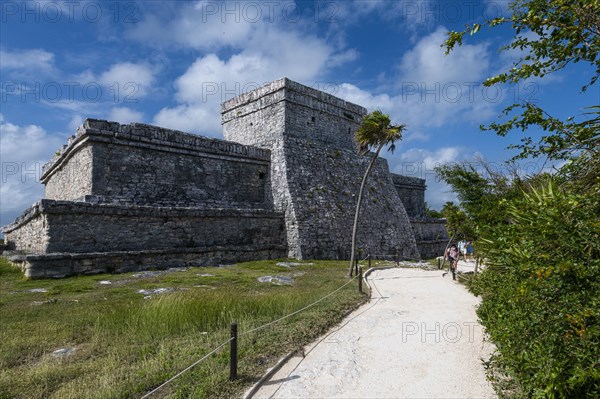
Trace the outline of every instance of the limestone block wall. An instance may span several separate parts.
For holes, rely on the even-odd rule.
[[[354,210],[361,179],[370,157],[357,156],[354,134],[366,112],[365,108],[286,79],[280,80],[226,102],[222,106],[222,122],[226,139],[271,149],[271,178],[274,207],[285,215],[289,256],[295,258],[346,259],[350,257],[351,238]],[[364,253],[399,253],[418,258],[419,254],[406,212],[393,184],[386,162],[382,158],[371,176],[371,182],[364,200],[363,220],[358,238],[359,245]]]
[[[222,104],[222,124],[225,139],[249,145],[271,148],[276,140],[285,137],[303,138],[346,149],[355,149],[354,133],[367,112],[365,108],[348,102],[339,98],[292,81],[285,77],[258,89],[241,95]]]
[[[371,156],[359,157],[355,152],[302,139],[286,138],[284,148],[288,187],[293,204],[293,213],[286,212],[286,223],[297,225],[298,235],[295,240],[288,236],[288,245],[291,256],[302,258],[333,259],[349,259],[350,253],[352,228],[357,194],[359,190],[361,179]],[[408,217],[401,201],[396,192],[385,160],[381,158],[374,168],[368,182],[361,208],[361,221],[357,238],[358,248],[365,254],[400,254],[406,257],[419,258],[419,254]],[[280,198],[275,198],[276,204]]]
[[[82,274],[113,273],[121,273],[154,269],[164,269],[172,267],[186,267],[211,266],[263,259],[277,259],[285,256],[285,248],[258,248],[254,246],[248,246],[224,247],[216,246],[214,247],[192,248],[177,248],[161,250],[119,251],[100,253],[55,253],[39,255],[13,256],[12,260],[20,267],[26,277],[31,278],[61,278],[66,276]]]
[[[46,216],[41,211],[41,204],[38,202],[29,208],[18,218],[12,224],[3,227],[4,237],[5,242],[9,250],[14,250],[25,253],[45,253],[49,242],[48,225],[48,221]]]
[[[448,237],[446,227],[446,219],[440,218],[430,218],[423,217],[419,218],[410,218],[410,220],[421,255],[423,259],[432,258],[443,255],[445,247],[448,241]]]
[[[89,195],[93,192],[93,154],[92,156],[93,149],[89,142],[81,140],[76,147],[73,142],[72,150],[65,154],[64,161],[60,162],[58,157],[55,158],[56,166],[51,176],[47,178],[45,186],[45,198],[58,199],[77,199]]]
[[[221,116],[224,139],[247,145],[254,145],[264,148],[270,148],[276,139],[281,139],[285,130],[285,93],[283,80],[278,80],[262,87],[229,100],[221,104]]]
[[[407,212],[410,217],[421,217],[425,216],[425,189],[426,191],[425,179],[394,174],[391,175],[398,194],[402,201]]]
[[[106,205],[66,201],[40,200],[30,213],[14,224],[4,229],[9,242],[40,242],[39,247],[29,249],[21,247],[17,249],[35,253],[55,253],[68,252],[73,253],[144,250],[153,249],[192,248],[235,245],[276,246],[285,245],[285,239],[283,219],[280,214],[262,210],[204,209]],[[40,229],[40,224],[47,226]]]
[[[114,122],[87,120],[66,149],[45,167],[42,181],[46,186],[46,198],[61,200],[91,200],[84,196],[94,196],[92,201],[138,205],[151,204],[155,206],[189,206],[272,209],[270,175],[270,153],[266,150],[142,124],[121,125]]]
[[[286,227],[286,235],[288,247],[288,257],[298,259],[302,259],[302,254],[298,244],[300,241],[300,225],[297,218],[298,209],[298,205],[290,190],[289,177],[294,171],[288,170],[288,164],[286,161],[287,151],[284,138],[281,138],[273,142],[271,149],[272,158],[271,169],[271,175],[272,191],[275,211],[280,212],[285,215],[284,219]]]
[[[415,238],[418,240],[428,240],[447,239],[448,237],[447,232],[445,227],[446,219],[442,218],[410,218],[410,220],[413,225],[413,230],[415,233]]]
[[[354,134],[361,122],[362,118],[367,112],[365,108],[320,91],[304,86],[294,82],[288,81],[285,86],[286,100],[286,128],[285,133],[287,137],[301,138],[321,143],[341,149],[356,150]]]
[[[281,214],[266,210],[178,208],[114,205],[67,201],[41,200],[13,224],[4,228],[5,239],[12,249],[23,253],[12,258],[23,270],[28,277],[62,277],[73,274],[109,272],[120,272],[179,266],[208,265],[254,259],[268,259],[285,257],[287,250],[284,220]]]

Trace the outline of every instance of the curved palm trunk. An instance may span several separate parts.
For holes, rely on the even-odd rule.
[[[351,256],[348,275],[351,277],[353,276],[354,263],[355,259],[356,244],[356,240],[360,210],[363,195],[366,182],[374,164],[377,159],[380,152],[384,145],[385,144],[381,144],[373,156],[364,175],[363,176],[357,200],[353,228],[352,233]]]

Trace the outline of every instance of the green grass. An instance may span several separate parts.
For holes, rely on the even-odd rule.
[[[141,396],[200,358],[229,338],[230,323],[235,320],[240,334],[304,307],[347,283],[347,262],[319,261],[290,269],[275,265],[276,261],[249,262],[223,268],[194,268],[146,278],[136,278],[132,274],[83,276],[54,280],[28,280],[15,268],[2,259],[0,265],[0,398],[135,398]],[[357,292],[355,281],[334,295],[303,312],[262,330],[242,336],[239,341],[239,380],[228,382],[228,347],[213,355],[152,397],[158,398],[211,397],[235,397],[260,377],[279,357],[310,342],[341,320],[343,316],[366,300],[366,296]],[[294,275],[294,286],[278,286],[257,281],[258,277],[266,275]],[[175,291],[146,298],[137,290],[170,287]],[[51,353],[58,348],[76,348],[72,355],[62,358],[54,358]],[[26,292],[35,288],[45,288],[48,292]],[[113,281],[111,285],[98,284],[103,280]],[[213,274],[209,278],[198,274]]]

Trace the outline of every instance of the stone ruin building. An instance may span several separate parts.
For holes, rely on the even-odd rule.
[[[215,265],[248,260],[284,258],[307,259],[349,259],[351,234],[356,197],[369,156],[358,156],[354,135],[367,109],[284,78],[222,103],[224,141],[140,123],[124,124],[88,118],[61,150],[44,166],[41,181],[45,186],[45,198],[37,202],[12,224],[4,227],[5,241],[11,251],[11,261],[19,265],[27,277],[35,278],[187,266]],[[363,204],[357,244],[363,254],[396,254],[409,260],[442,254],[446,236],[443,219],[427,219],[424,215],[425,180],[390,173],[385,159],[380,158],[370,177]]]

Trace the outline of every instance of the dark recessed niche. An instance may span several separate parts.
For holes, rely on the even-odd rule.
[[[253,124],[254,123],[250,122],[250,126],[253,126]]]
[[[311,117],[311,120],[314,124],[315,120],[315,117]]]
[[[260,180],[264,180],[266,176],[267,175],[263,172],[259,172],[259,178]]]

